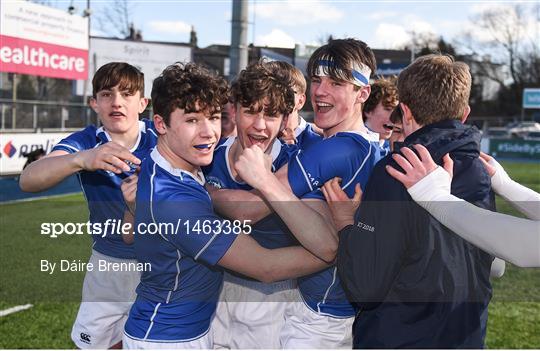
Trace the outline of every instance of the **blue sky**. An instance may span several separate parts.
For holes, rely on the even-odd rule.
[[[319,1],[298,0],[266,1],[249,1],[249,20],[248,41],[261,45],[288,47],[293,47],[295,43],[316,44],[331,34],[335,37],[355,37],[365,41],[373,48],[398,48],[409,40],[412,32],[430,32],[449,40],[465,30],[474,30],[477,36],[483,35],[472,25],[471,18],[483,10],[497,6],[507,6],[513,2],[483,1]],[[219,0],[210,1],[150,0],[143,1],[131,0],[130,5],[133,12],[133,20],[137,28],[141,30],[145,40],[156,41],[189,42],[189,31],[193,25],[197,31],[200,48],[213,44],[230,44],[230,22],[232,10],[231,1]],[[109,1],[91,0],[91,6],[96,14],[107,6]],[[107,36],[108,33],[98,26],[97,21],[93,21],[92,34]],[[67,8],[72,1],[54,1],[50,4],[60,8]],[[80,13],[86,5],[86,1],[74,0],[74,4]],[[534,2],[528,1],[532,6]]]

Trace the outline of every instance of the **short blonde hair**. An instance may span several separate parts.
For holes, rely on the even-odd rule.
[[[399,100],[409,107],[417,123],[421,125],[425,125],[444,120],[462,118],[468,105],[472,80],[468,65],[462,62],[457,62],[449,55],[434,54],[419,57],[399,74],[397,86],[398,86]]]

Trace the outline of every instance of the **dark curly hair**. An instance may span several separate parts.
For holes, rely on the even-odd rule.
[[[238,103],[245,107],[255,107],[259,110],[253,112],[261,112],[264,108],[264,113],[269,116],[276,116],[280,114],[287,116],[294,110],[294,84],[289,73],[284,69],[269,62],[262,61],[250,65],[242,71],[232,85],[231,99],[234,104]]]
[[[178,62],[169,66],[154,80],[151,93],[153,109],[154,113],[160,115],[163,119],[166,125],[170,127],[170,115],[176,108],[183,109],[188,113],[203,111],[213,114],[221,111],[222,106],[227,103],[229,92],[229,88],[227,82],[222,78],[212,73],[204,67],[194,63],[182,63]]]
[[[139,92],[142,98],[144,95],[144,74],[136,67],[124,62],[110,62],[100,67],[95,74],[92,80],[93,92],[93,97],[96,98],[98,92],[103,90],[110,89],[118,85],[120,90],[126,90],[132,93]]]
[[[395,76],[390,78],[381,78],[375,81],[371,86],[371,91],[370,95],[368,99],[364,104],[363,113],[372,112],[380,102],[384,108],[393,109],[399,104],[397,87],[396,83],[397,79]],[[364,114],[364,120],[366,120],[366,116]]]

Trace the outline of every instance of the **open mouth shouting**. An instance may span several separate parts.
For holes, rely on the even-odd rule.
[[[250,144],[250,145],[254,145],[259,146],[264,152],[264,145],[268,138],[267,136],[261,135],[248,134],[247,136],[249,140]]]
[[[386,124],[386,123],[382,125],[384,129],[388,132],[393,131],[394,127],[392,124]]]
[[[334,106],[331,104],[325,102],[321,102],[317,101],[316,104],[317,112],[322,113],[326,113],[330,111]]]

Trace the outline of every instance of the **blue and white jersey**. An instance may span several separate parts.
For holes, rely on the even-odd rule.
[[[354,195],[355,184],[360,183],[364,189],[375,164],[380,160],[378,133],[341,132],[320,142],[305,150],[301,150],[290,160],[288,168],[288,177],[289,183],[295,195],[301,198],[313,198],[325,200],[320,188],[326,181],[339,176],[342,180],[342,188],[350,198]],[[347,318],[355,315],[355,311],[352,305],[348,302],[337,273],[337,268],[333,266],[325,270],[298,279],[299,289],[306,305],[316,313],[339,318]]]
[[[204,186],[204,176],[200,173],[195,175],[181,169],[174,168],[155,148],[149,157],[143,163],[138,182],[134,245],[136,256],[139,262],[145,264],[149,262],[151,269],[143,272],[137,291],[138,296],[132,308],[125,326],[125,333],[131,338],[149,341],[178,342],[193,340],[205,334],[209,329],[211,318],[214,314],[223,278],[222,270],[215,266],[227,251],[237,236],[233,231],[223,230],[226,225],[223,220],[214,213],[210,197]]]
[[[388,155],[391,151],[390,144],[389,140],[385,140],[382,145],[380,143],[381,154],[381,158],[383,158]]]
[[[252,187],[243,181],[239,181],[234,178],[229,161],[229,156],[231,147],[236,139],[236,137],[230,137],[225,139],[216,147],[212,164],[203,168],[207,182],[217,188],[229,189],[252,190]],[[252,226],[252,230],[251,235],[261,246],[270,249],[298,245],[298,241],[289,230],[286,225],[277,214],[273,213]],[[272,167],[272,171],[276,171],[288,162],[290,158],[298,149],[295,145],[286,145],[276,139],[271,147]]]
[[[379,138],[379,145],[381,158],[383,158],[389,154],[391,150],[390,149],[390,143],[388,139],[384,140],[381,144],[381,140]],[[372,130],[366,126],[367,130],[375,134],[375,133],[379,134],[378,133]]]
[[[92,171],[80,171],[77,175],[88,204],[91,223],[102,223],[103,233],[96,233],[92,235],[93,241],[93,248],[97,251],[108,256],[129,259],[135,258],[132,245],[126,245],[117,231],[111,231],[112,226],[105,226],[106,221],[116,220],[117,224],[123,218],[126,207],[120,187],[122,180],[133,173],[134,170],[120,174],[102,170]],[[112,140],[103,127],[89,126],[83,130],[72,134],[53,147],[52,151],[62,150],[71,154],[81,151],[92,149]],[[155,146],[157,142],[157,137],[152,121],[142,119],[139,123],[139,135],[136,143],[130,151],[138,158],[143,160]]]
[[[300,123],[295,130],[295,134],[296,144],[300,149],[304,150],[308,148],[314,144],[319,142],[319,141],[323,140],[323,137],[314,131],[312,125],[308,123],[300,116]]]

